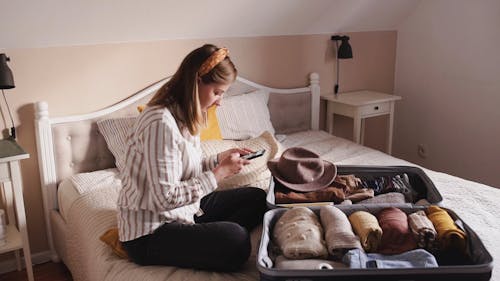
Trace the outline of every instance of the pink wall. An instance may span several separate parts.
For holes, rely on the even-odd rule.
[[[51,116],[58,116],[83,113],[96,110],[124,99],[149,84],[173,73],[183,57],[192,49],[208,41],[228,48],[241,76],[257,82],[275,87],[293,87],[306,85],[309,72],[319,72],[322,90],[328,92],[333,88],[334,67],[333,44],[330,40],[330,35],[311,35],[307,36],[291,36],[257,37],[201,40],[178,40],[135,43],[28,49],[8,49],[4,51],[11,57],[10,66],[15,75],[16,88],[6,92],[18,129],[18,141],[32,157],[21,163],[24,185],[25,203],[27,207],[27,216],[32,252],[36,253],[49,248],[46,240],[34,130],[34,115],[33,102],[38,101],[48,101]],[[392,92],[394,83],[394,75],[396,36],[396,31],[350,33],[355,59],[342,62],[341,71],[341,84],[343,90],[370,89]],[[366,144],[384,147],[385,133],[375,131]],[[350,124],[339,132],[350,136]],[[3,127],[11,127],[7,122]]]

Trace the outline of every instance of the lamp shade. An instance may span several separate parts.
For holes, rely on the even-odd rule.
[[[348,41],[350,40],[349,36],[333,35],[330,40],[336,41],[337,47],[337,59],[348,59],[353,58],[352,50],[351,46]],[[340,46],[338,46],[338,41],[342,41],[341,42]]]
[[[0,89],[10,89],[15,87],[13,76],[12,72],[6,63],[11,60],[4,54],[2,54],[4,53],[0,54]]]
[[[348,38],[346,39],[342,39],[342,41],[338,49],[338,58],[341,59],[346,59],[353,58],[352,50],[351,46],[348,41],[350,37],[344,36]]]

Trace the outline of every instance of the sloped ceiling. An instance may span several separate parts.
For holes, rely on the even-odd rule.
[[[0,0],[0,48],[21,48],[97,44],[102,43],[148,41],[169,39],[233,37],[317,34],[343,32],[383,30],[394,30],[416,7],[421,0],[148,0],[144,1],[130,0],[59,0],[25,1]]]

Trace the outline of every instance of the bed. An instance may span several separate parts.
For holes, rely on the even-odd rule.
[[[241,271],[233,273],[219,273],[169,267],[152,266],[140,267],[116,255],[99,238],[103,233],[116,225],[116,200],[121,186],[117,175],[116,160],[98,125],[104,120],[130,118],[137,115],[137,106],[146,103],[152,95],[166,80],[166,78],[111,106],[88,114],[59,117],[50,117],[47,103],[38,101],[35,105],[37,146],[47,231],[52,259],[66,264],[75,280],[257,280],[259,276],[256,266],[256,257],[261,229],[257,228],[251,233],[253,250],[249,260]],[[306,86],[292,89],[277,89],[264,86],[239,77],[224,98],[223,107],[229,108],[241,101],[239,97],[250,99],[263,91],[267,93],[265,100],[268,124],[274,132],[258,132],[251,128],[244,130],[239,126],[231,127],[226,123],[223,135],[232,135],[234,139],[246,138],[246,140],[208,141],[201,143],[205,154],[216,152],[230,145],[256,145],[256,140],[271,139],[275,142],[266,146],[272,153],[268,157],[275,157],[287,147],[302,146],[317,152],[325,159],[339,164],[360,165],[416,165],[381,152],[329,134],[319,130],[320,91],[318,74],[312,73]],[[476,231],[489,251],[494,257],[494,270],[492,280],[500,280],[499,265],[500,241],[495,237],[499,232],[500,189],[423,168],[443,196],[442,205],[452,209]],[[255,170],[243,179],[265,189],[269,174]],[[234,123],[235,118],[226,117],[224,122]],[[265,128],[257,119],[254,126]],[[228,181],[227,186],[236,184]]]

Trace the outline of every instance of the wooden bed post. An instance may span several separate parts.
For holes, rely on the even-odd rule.
[[[54,159],[54,151],[52,145],[52,133],[48,110],[48,104],[45,102],[37,102],[35,105],[35,129],[36,133],[38,157],[42,192],[47,235],[51,254],[51,260],[58,263],[59,259],[54,247],[53,239],[50,216],[50,210],[57,209],[56,190],[56,175]]]
[[[314,130],[319,130],[319,125],[320,103],[320,95],[319,74],[314,72],[309,75],[310,79],[311,101],[311,129]]]

